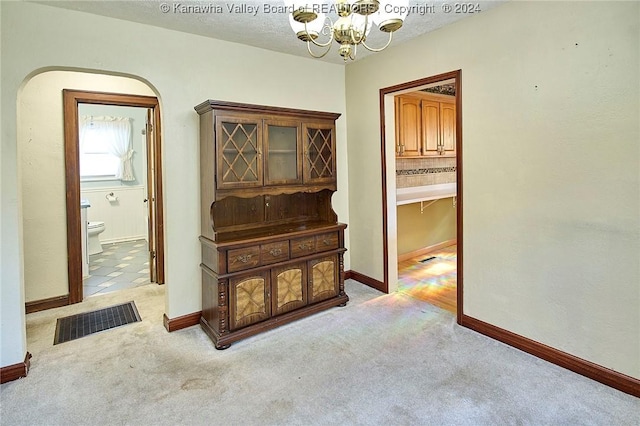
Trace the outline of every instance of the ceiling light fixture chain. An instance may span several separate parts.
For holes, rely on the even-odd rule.
[[[371,52],[380,52],[389,46],[393,38],[393,33],[402,27],[405,18],[408,12],[408,0],[335,0],[332,5],[302,3],[292,0],[284,0],[285,4],[292,11],[289,18],[290,24],[299,39],[307,44],[307,49],[310,55],[315,58],[323,58],[331,49],[331,43],[335,40],[339,45],[339,54],[345,62],[349,59],[356,60],[357,46],[362,45]],[[374,24],[378,26],[379,30],[389,34],[388,40],[382,47],[376,48],[370,46],[365,42]],[[331,11],[337,13],[338,17],[334,22],[324,11]],[[323,53],[314,53],[311,44],[321,48],[327,48]],[[318,41],[320,34],[329,38],[324,42]]]

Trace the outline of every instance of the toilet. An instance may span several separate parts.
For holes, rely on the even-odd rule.
[[[89,221],[87,229],[88,239],[88,245],[87,252],[88,250],[88,255],[92,255],[102,253],[103,250],[100,242],[99,235],[101,233],[105,230],[105,226],[104,222],[96,221]]]

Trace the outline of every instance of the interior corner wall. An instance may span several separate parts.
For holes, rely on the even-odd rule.
[[[31,302],[68,294],[66,199],[62,89],[84,90],[154,96],[152,89],[143,82],[130,78],[69,71],[50,71],[36,75],[26,82],[18,97],[18,117],[17,134],[20,188],[22,208],[23,247],[25,302]]]
[[[432,204],[411,203],[397,207],[397,254],[402,255],[445,242],[456,239],[456,209],[453,197],[437,200],[433,200]]]
[[[331,64],[160,28],[27,2],[1,2],[2,136],[2,350],[2,362],[18,362],[24,359],[24,313],[19,313],[22,288],[21,216],[18,199],[16,103],[21,86],[32,73],[45,69],[94,70],[107,74],[135,76],[151,83],[161,102],[165,231],[166,281],[167,294],[165,312],[170,319],[201,310],[199,223],[198,117],[193,107],[207,99],[211,99],[342,113],[336,124],[338,168],[338,190],[332,199],[339,221],[349,223],[346,133],[346,107],[343,65]],[[349,269],[349,250],[345,257],[345,268]],[[22,352],[22,358],[16,361],[13,353]]]
[[[348,65],[346,75],[349,152],[352,269],[382,281],[383,277],[382,218],[381,185],[378,89],[458,69],[462,69],[464,314],[635,378],[640,378],[640,105],[639,55],[640,51],[640,5],[636,2],[510,2]]]

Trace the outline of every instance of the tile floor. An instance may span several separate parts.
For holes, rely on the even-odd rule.
[[[138,240],[118,243],[103,244],[103,253],[90,256],[89,271],[90,277],[83,280],[84,298],[148,284],[150,283],[149,257],[148,246],[146,240]]]
[[[425,254],[398,263],[398,276],[399,280],[398,291],[405,293],[417,299],[424,301],[456,314],[457,303],[457,244],[448,247]],[[423,263],[419,261],[430,257],[436,258]]]

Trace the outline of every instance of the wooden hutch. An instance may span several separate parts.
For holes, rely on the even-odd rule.
[[[339,223],[331,205],[331,196],[336,190],[336,156],[335,121],[340,114],[261,106],[209,100],[195,107],[200,117],[201,236],[202,260],[202,307],[201,326],[213,341],[217,349],[226,349],[231,343],[334,306],[344,306],[349,299],[344,290],[344,224]]]

